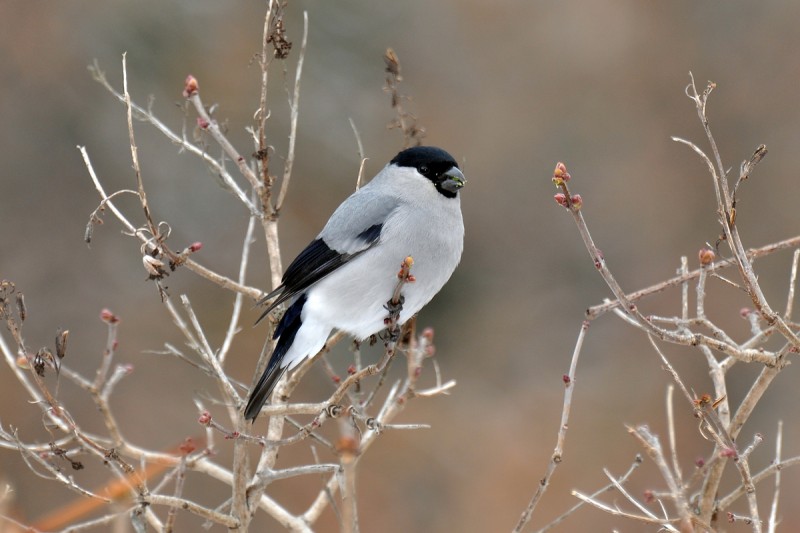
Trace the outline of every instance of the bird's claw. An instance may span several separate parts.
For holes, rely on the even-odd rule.
[[[399,297],[397,302],[390,300],[383,307],[390,313],[390,317],[394,316],[398,316],[402,310],[405,299],[402,293]]]

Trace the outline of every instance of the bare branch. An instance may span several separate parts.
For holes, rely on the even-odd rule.
[[[597,500],[578,491],[572,491],[571,494],[584,502],[612,515],[627,518],[632,520],[660,526],[669,531],[678,531],[675,527],[671,525],[669,520],[654,518],[644,515],[639,515],[623,511],[615,507],[612,507]]]
[[[304,10],[304,16],[303,37],[297,64],[295,78],[293,93],[289,100],[290,114],[290,126],[289,145],[281,187],[275,207],[275,212],[280,212],[282,207],[287,193],[293,167],[295,156],[295,152],[299,106],[300,84],[307,43],[308,29],[308,13]]]
[[[792,265],[787,296],[787,301],[784,315],[784,319],[789,322],[793,311],[794,299],[798,268],[798,263],[800,260],[800,249],[795,249],[793,256]]]
[[[133,117],[149,123],[169,139],[173,144],[202,159],[221,180],[225,189],[235,195],[247,208],[252,216],[261,217],[260,213],[254,204],[248,200],[247,195],[235,181],[225,167],[218,161],[209,155],[205,150],[191,143],[183,136],[179,136],[168,127],[151,112],[132,101],[126,102],[124,95],[116,90],[108,81],[105,75],[96,62],[89,69],[94,80],[99,83],[122,103],[129,106],[135,113]]]
[[[694,516],[694,513],[689,503],[680,480],[676,479],[675,475],[670,469],[663,452],[659,439],[646,426],[628,427],[629,433],[633,435],[645,449],[648,455],[654,462],[658,468],[669,489],[670,496],[674,499],[681,521],[691,521]]]
[[[539,483],[535,492],[519,519],[513,533],[522,532],[531,518],[538,503],[546,491],[555,470],[562,460],[563,451],[571,408],[578,360],[582,349],[584,340],[590,325],[590,321],[584,321],[579,332],[572,356],[569,373],[563,377],[565,388],[561,419],[557,436],[556,446],[549,462],[544,476]]]
[[[670,384],[667,389],[667,397],[666,401],[667,409],[667,416],[669,436],[670,452],[672,464],[672,469],[675,474],[677,481],[680,486],[683,486],[683,476],[678,458],[675,428],[673,401],[674,385]]]
[[[651,286],[631,293],[626,296],[628,301],[633,303],[647,296],[658,293],[699,277],[702,269],[698,268],[684,275],[677,276]],[[800,235],[757,248],[751,249],[746,252],[747,257],[752,260],[772,254],[776,252],[794,248],[800,247]],[[621,305],[619,300],[611,300],[588,308],[586,314],[589,319],[593,319]],[[710,272],[715,272],[736,265],[735,257],[715,262]]]
[[[159,231],[157,225],[153,222],[143,184],[138,156],[138,149],[136,145],[133,129],[132,107],[130,95],[128,91],[127,58],[127,53],[123,53],[122,58],[123,80],[123,94],[127,111],[127,117],[129,140],[131,152],[131,157],[138,188],[138,194],[150,234],[154,236],[159,236]]]
[[[224,365],[228,353],[231,347],[234,336],[239,332],[239,319],[241,311],[243,299],[243,294],[237,291],[234,301],[233,308],[227,331],[221,347],[217,355],[220,365]],[[244,285],[249,258],[249,252],[254,241],[253,237],[256,220],[252,215],[249,219],[242,248],[238,278],[238,285]]]
[[[627,471],[619,478],[613,482],[597,490],[588,497],[594,500],[601,494],[612,490],[618,485],[624,485],[633,473],[643,462],[642,456],[637,454],[633,462]],[[587,501],[581,498],[578,503],[546,525],[534,533],[544,533],[560,524],[576,511],[584,505]]]
[[[767,533],[775,533],[779,519],[778,518],[778,506],[780,493],[781,472],[779,468],[775,473],[773,498],[770,510],[770,514],[767,525]],[[782,443],[783,433],[783,421],[779,419],[776,437],[776,443],[775,456],[773,464],[777,465],[781,464]],[[797,259],[797,254],[796,252],[793,271],[796,271]]]
[[[178,498],[171,496],[151,494],[143,495],[142,503],[150,505],[162,505],[174,508],[179,508],[190,512],[209,521],[222,525],[230,529],[235,529],[240,527],[240,522],[232,516],[215,511],[197,504],[193,501],[182,498]]]

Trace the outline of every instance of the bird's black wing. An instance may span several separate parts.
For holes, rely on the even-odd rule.
[[[336,209],[319,235],[294,259],[285,272],[280,286],[259,301],[258,305],[272,301],[258,320],[262,319],[277,306],[297,295],[356,257],[378,244],[384,224],[399,204],[396,198],[383,194],[370,182],[350,196]]]
[[[340,252],[330,247],[322,237],[315,239],[294,259],[285,272],[280,286],[260,300],[256,305],[261,305],[275,298],[256,321],[258,323],[277,306],[301,292],[373,246],[379,239],[383,223],[378,223],[370,226],[357,235],[353,241],[357,245],[352,252]]]

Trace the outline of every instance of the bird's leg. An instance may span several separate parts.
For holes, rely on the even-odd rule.
[[[403,308],[404,298],[401,294],[398,301],[394,303],[393,299],[386,303],[384,307],[389,311],[389,315],[384,319],[384,323],[387,329],[388,337],[388,341],[395,343],[398,341],[400,334],[400,328],[398,323],[400,314]]]

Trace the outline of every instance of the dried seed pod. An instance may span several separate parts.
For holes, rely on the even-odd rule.
[[[27,315],[27,311],[24,299],[24,294],[20,292],[16,294],[16,303],[20,320],[24,322]]]
[[[55,341],[56,354],[59,359],[63,359],[66,353],[67,342],[69,334],[69,330],[63,330],[59,329],[56,334]]]

